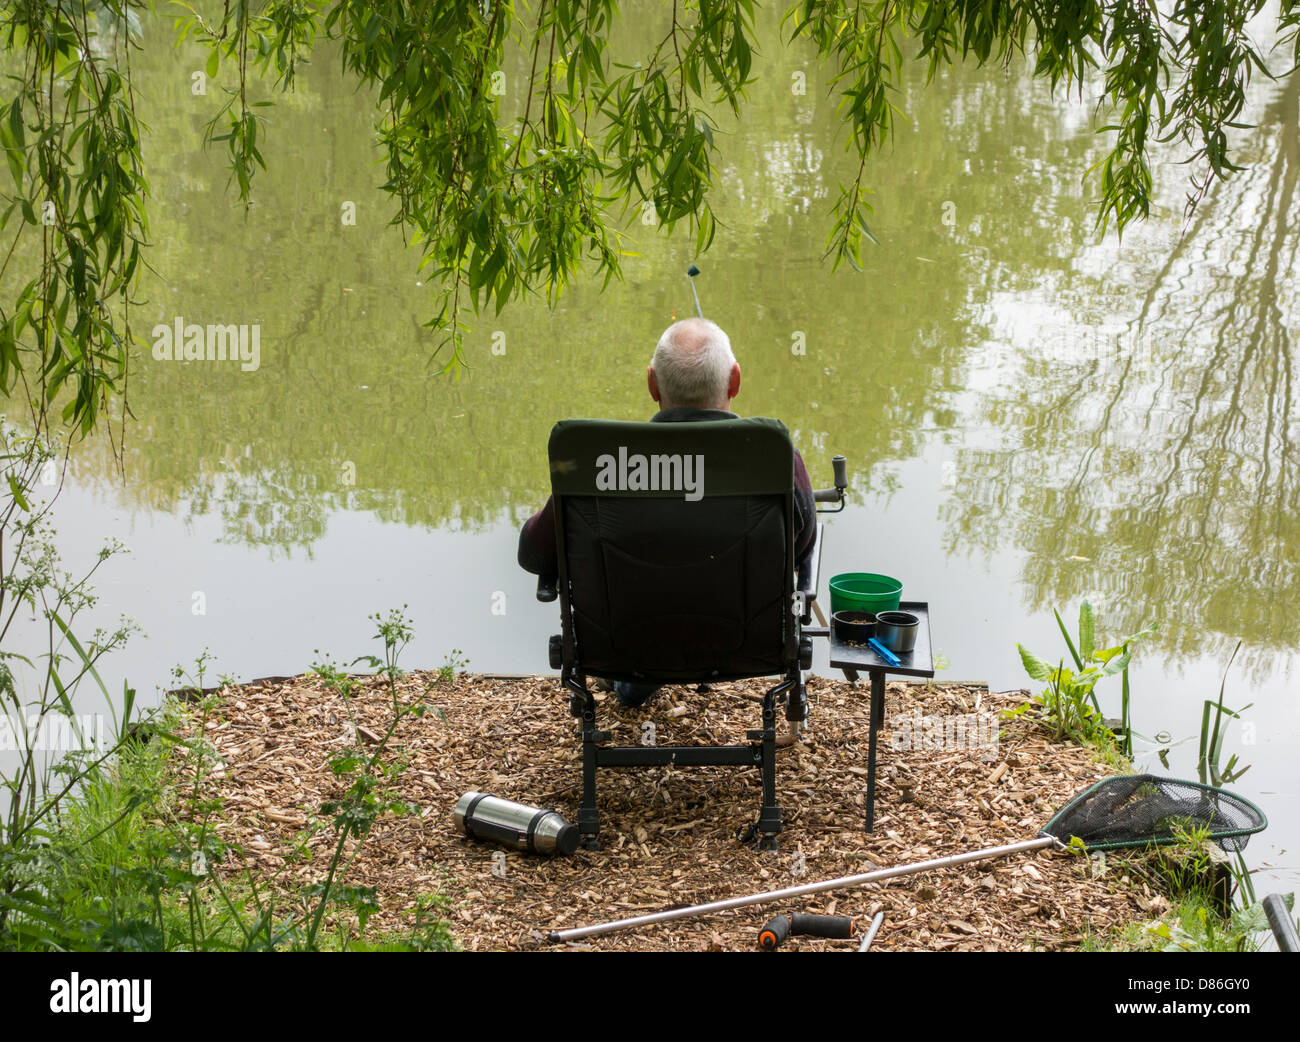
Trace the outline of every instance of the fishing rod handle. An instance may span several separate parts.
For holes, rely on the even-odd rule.
[[[845,456],[838,454],[832,458],[834,481],[833,487],[813,491],[814,502],[827,503],[838,503],[843,504],[848,483],[847,472],[847,462]]]
[[[836,454],[832,459],[832,463],[834,476],[834,484],[837,489],[844,489],[848,486],[846,457],[840,454]]]
[[[853,937],[853,922],[852,918],[800,913],[776,915],[759,934],[759,946],[765,950],[771,951],[778,947],[790,936],[812,936],[839,939]]]

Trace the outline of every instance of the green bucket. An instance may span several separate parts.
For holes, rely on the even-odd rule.
[[[831,595],[831,608],[833,613],[843,610],[865,611],[874,613],[897,610],[900,604],[902,584],[894,578],[874,573],[844,573],[832,577],[829,584]]]

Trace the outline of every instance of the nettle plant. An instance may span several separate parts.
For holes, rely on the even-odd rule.
[[[1029,703],[1011,712],[1022,713],[1035,705],[1056,739],[1085,742],[1110,739],[1111,732],[1105,723],[1095,691],[1096,685],[1106,677],[1117,675],[1122,677],[1120,734],[1120,752],[1132,756],[1131,697],[1129,670],[1132,644],[1156,631],[1154,622],[1107,648],[1096,647],[1096,612],[1087,599],[1080,605],[1077,641],[1072,637],[1059,613],[1053,612],[1075,668],[1066,667],[1063,656],[1056,665],[1033,654],[1022,645],[1017,645],[1024,667],[1031,678],[1045,682],[1047,686]]]
[[[388,725],[367,753],[360,736],[365,732],[356,717],[354,703],[361,684],[326,661],[312,668],[341,697],[349,717],[352,745],[330,760],[331,772],[347,784],[341,796],[323,803],[320,809],[335,833],[335,844],[324,878],[309,889],[306,895],[317,902],[309,915],[301,947],[315,949],[326,912],[332,902],[352,907],[362,931],[369,916],[378,910],[376,888],[345,885],[342,881],[376,822],[385,815],[405,816],[415,812],[412,806],[393,792],[394,782],[407,768],[407,758],[387,755],[396,730],[407,718],[419,718],[431,711],[445,720],[444,714],[426,701],[428,692],[449,678],[446,666],[425,690],[412,696],[404,695],[398,683],[406,676],[398,664],[400,656],[415,634],[403,608],[391,610],[386,618],[377,613],[369,618],[376,624],[376,638],[383,643],[383,656],[362,655],[351,663],[368,665],[383,682],[389,701]],[[344,857],[349,843],[354,843],[350,857]]]
[[[407,768],[407,757],[394,747],[393,738],[404,721],[442,712],[428,703],[428,692],[449,679],[450,661],[422,691],[405,690],[399,657],[415,633],[402,608],[371,616],[383,654],[360,656],[350,664],[370,667],[387,693],[386,725],[373,732],[358,719],[356,705],[368,678],[347,673],[325,657],[311,669],[341,700],[348,718],[349,741],[328,763],[341,788],[337,795],[324,801],[297,836],[281,868],[267,876],[243,860],[243,850],[220,839],[217,832],[224,805],[216,783],[227,767],[207,736],[208,722],[222,703],[218,694],[203,693],[207,656],[200,656],[192,675],[178,668],[176,674],[195,695],[188,735],[160,734],[161,739],[180,743],[187,782],[175,813],[164,816],[165,829],[171,836],[172,874],[157,877],[158,897],[168,890],[179,896],[187,912],[182,926],[165,937],[163,917],[153,926],[163,948],[309,951],[376,947],[363,939],[369,919],[380,909],[377,887],[349,883],[348,875],[378,820],[412,814],[416,809],[396,793],[394,785]],[[449,902],[440,894],[418,896],[411,929],[379,946],[389,950],[453,950],[456,944],[443,917]],[[311,841],[320,835],[330,838],[320,878],[302,888],[282,881],[289,867],[311,859]],[[204,925],[215,915],[219,916],[221,935]],[[355,918],[356,936],[349,925]]]

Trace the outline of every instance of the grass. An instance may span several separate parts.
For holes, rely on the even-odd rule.
[[[244,948],[245,935],[238,925],[247,912],[247,899],[236,893],[227,908],[199,863],[180,841],[173,823],[180,796],[170,785],[169,768],[172,753],[159,738],[125,745],[112,765],[90,777],[61,811],[41,876],[62,922],[77,927],[62,943],[75,950],[178,950],[199,946],[211,951]],[[23,938],[20,932],[17,947],[62,947],[56,939],[45,945],[39,936]]]
[[[171,699],[107,759],[78,767],[76,786],[54,804],[40,843],[5,845],[0,950],[134,951],[453,950],[457,947],[445,918],[448,901],[438,894],[419,895],[406,929],[366,936],[367,919],[378,910],[375,888],[349,885],[347,871],[374,823],[383,816],[408,814],[412,809],[392,795],[393,781],[406,767],[387,747],[401,719],[431,711],[425,692],[411,698],[400,693],[397,659],[413,633],[401,610],[384,617],[372,616],[385,653],[359,657],[383,678],[390,697],[390,723],[384,736],[368,749],[357,742],[339,752],[330,763],[343,790],[337,798],[312,809],[299,840],[303,851],[310,836],[326,836],[332,849],[316,881],[298,882],[282,869],[268,877],[241,863],[242,851],[223,842],[217,827],[223,808],[212,782],[223,764],[206,735],[206,721],[220,706],[219,696],[199,694],[192,704]],[[327,665],[316,671],[348,699],[357,681]],[[201,655],[195,677],[175,671],[197,693],[202,692],[206,655]]]
[[[1237,909],[1229,919],[1222,918],[1215,902],[1197,890],[1173,898],[1171,909],[1155,919],[1131,923],[1109,935],[1087,935],[1080,951],[1142,951],[1251,952],[1261,950],[1268,925],[1260,905]]]
[[[1184,835],[1178,843],[1125,854],[1107,861],[1104,871],[1115,876],[1117,885],[1129,885],[1135,876],[1145,880],[1169,900],[1169,908],[1151,919],[1136,921],[1105,934],[1085,934],[1083,951],[1148,951],[1249,952],[1261,950],[1269,929],[1267,918],[1240,861],[1226,856],[1203,831]]]
[[[266,881],[203,862],[219,845],[207,842],[208,855],[193,843],[204,827],[193,814],[221,809],[180,781],[177,760],[193,758],[192,747],[167,740],[183,714],[195,711],[172,700],[146,740],[126,743],[112,763],[89,775],[75,796],[63,801],[51,839],[26,865],[29,883],[43,895],[43,909],[12,918],[0,947],[16,950],[147,951],[292,950],[296,949],[401,951],[452,950],[457,946],[444,917],[449,902],[438,894],[420,897],[408,928],[367,936],[351,905],[359,899],[344,886],[338,885],[333,920],[306,940],[310,926],[322,918],[318,889],[276,881],[274,900]],[[227,851],[227,868],[234,865],[239,852]]]
[[[1158,847],[1148,851],[1134,851],[1121,858],[1112,855],[1105,871],[1115,874],[1116,886],[1131,886],[1133,875],[1145,878],[1170,901],[1169,910],[1152,919],[1135,921],[1101,934],[1086,930],[1079,951],[1179,951],[1238,952],[1259,950],[1268,925],[1246,876],[1243,883],[1240,862],[1232,874],[1239,884],[1233,891],[1234,905],[1226,918],[1222,913],[1222,899],[1209,891],[1209,857],[1204,845],[1211,842],[1203,836],[1192,835],[1173,847]],[[1073,738],[1091,751],[1096,760],[1117,775],[1133,774],[1137,768],[1125,748],[1125,737],[1100,726]]]

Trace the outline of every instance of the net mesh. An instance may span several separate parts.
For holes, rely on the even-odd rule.
[[[1190,834],[1204,832],[1227,851],[1241,851],[1251,835],[1267,825],[1265,815],[1249,801],[1226,791],[1197,783],[1149,775],[1135,775],[1107,779],[1081,793],[1062,808],[1040,833],[1068,844],[1075,836],[1091,851],[1176,842]]]

